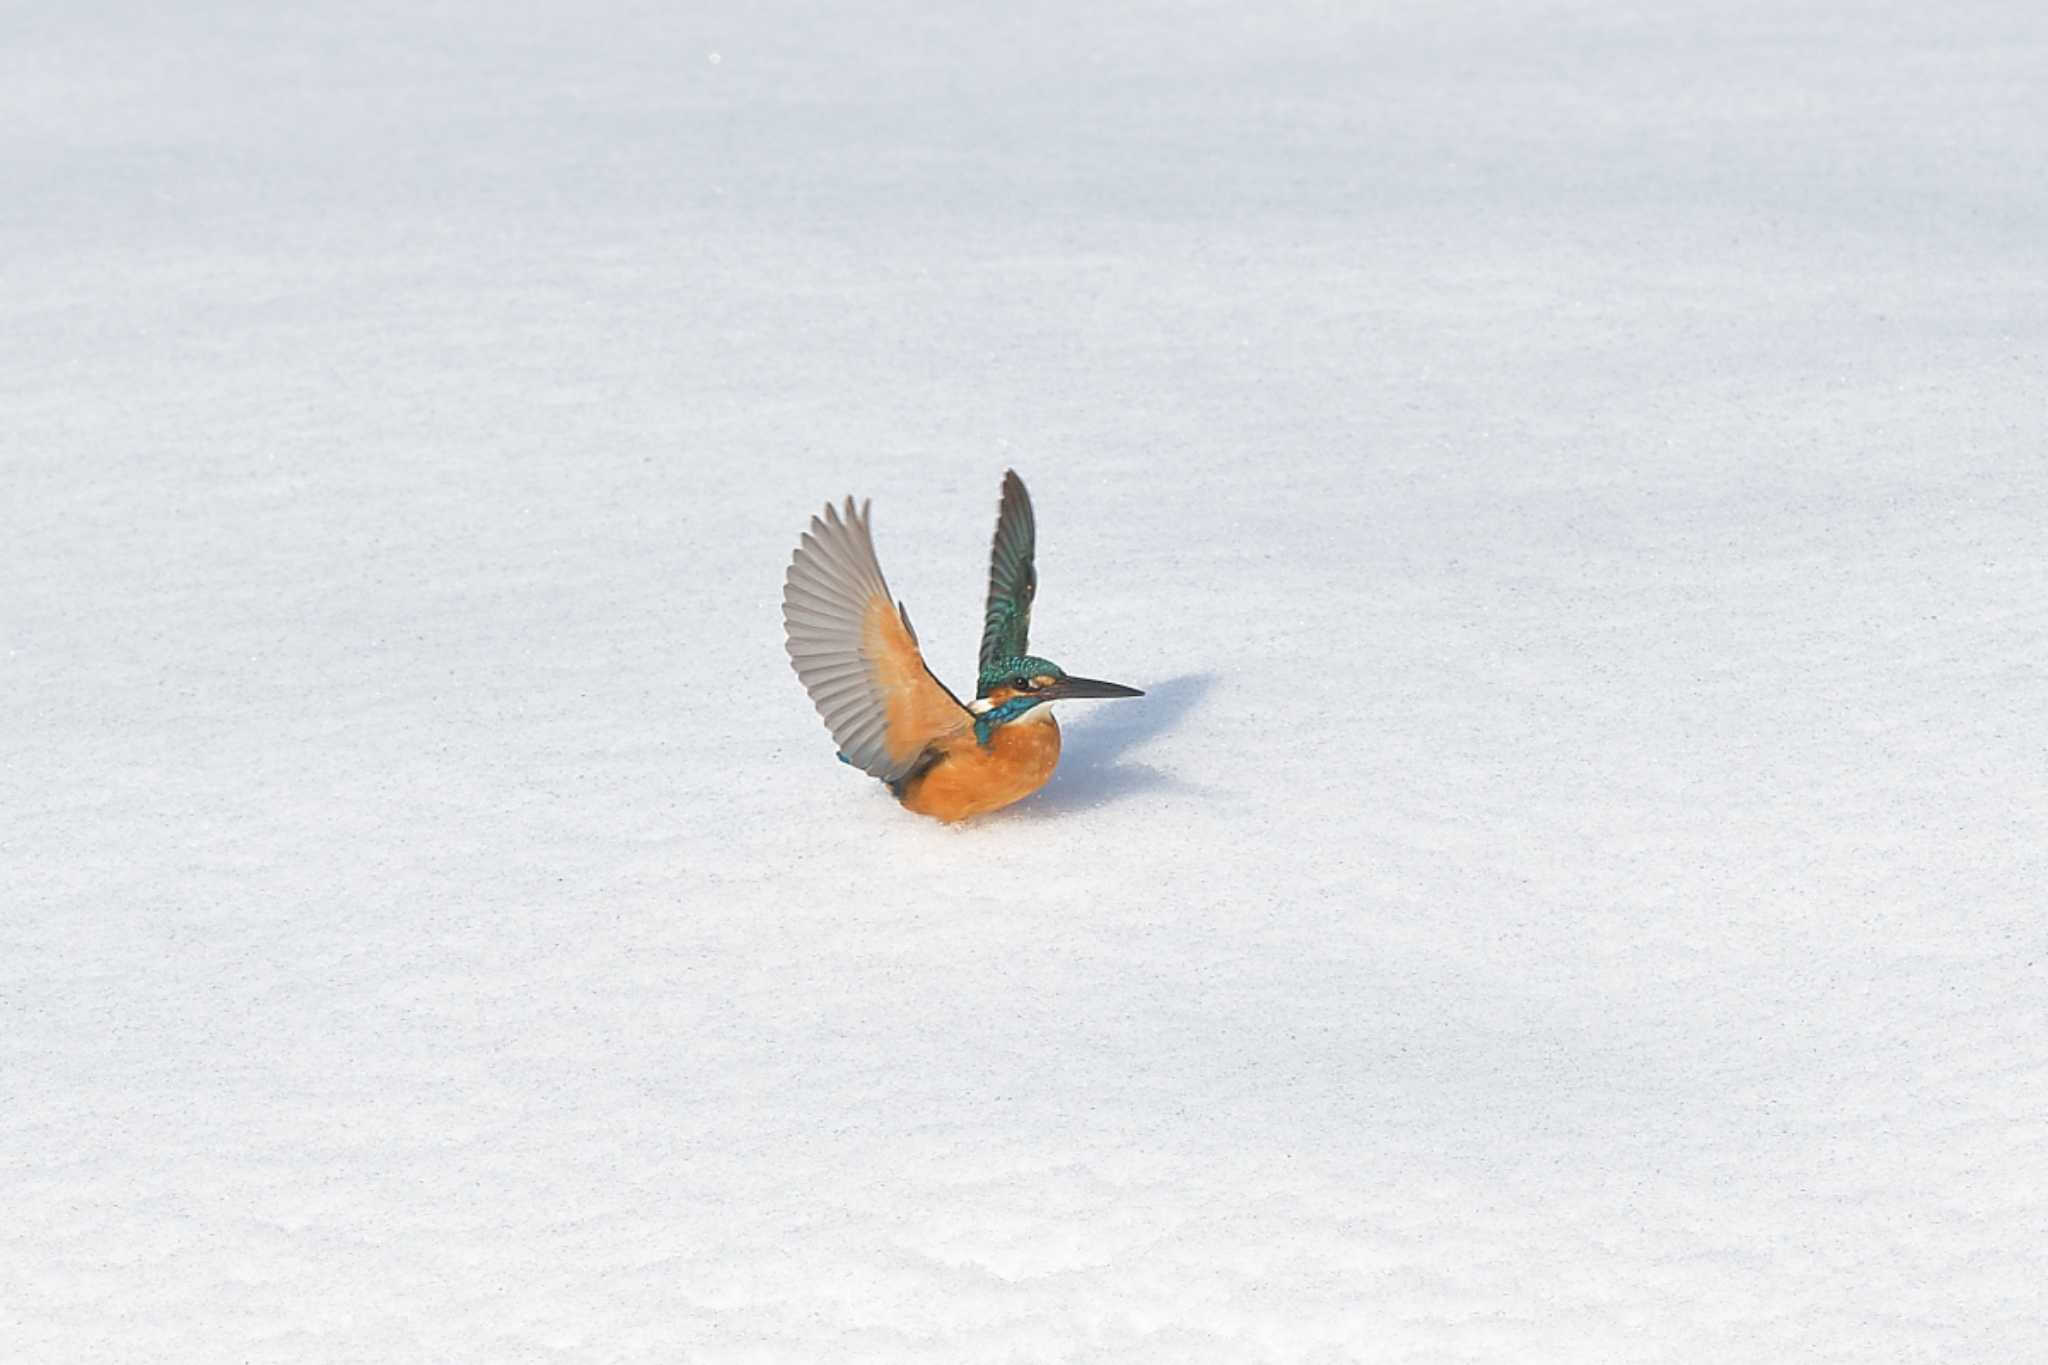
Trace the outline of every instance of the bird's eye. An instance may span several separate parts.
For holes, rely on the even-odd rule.
[[[1032,690],[1029,679],[1021,675],[1010,679],[1010,686],[1016,691],[1028,691]]]

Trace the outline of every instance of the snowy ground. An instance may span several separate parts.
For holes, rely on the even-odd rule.
[[[29,3],[0,45],[0,1359],[11,1361],[2022,1361],[2048,1338],[2048,21],[2037,4],[1526,3],[899,7]],[[1076,670],[1149,687],[1146,701],[1068,707],[1068,763],[1040,799],[963,831],[926,825],[842,766],[781,654],[779,581],[798,531],[828,496],[873,495],[883,560],[943,677],[968,681],[999,475],[1010,464],[1032,481],[1042,529],[1036,648]]]

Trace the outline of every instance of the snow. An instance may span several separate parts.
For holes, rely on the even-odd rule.
[[[2048,608],[2048,461],[2043,458],[2048,19],[2022,2],[1263,6],[227,5],[30,5],[0,53],[0,1129],[0,1359],[11,1361],[2019,1361],[2048,1340]],[[1151,695],[1063,708],[1068,757],[1040,798],[959,831],[915,820],[841,764],[781,654],[779,581],[804,521],[830,497],[872,496],[881,557],[942,678],[969,681],[999,476],[1029,479],[1041,523],[1036,652]]]

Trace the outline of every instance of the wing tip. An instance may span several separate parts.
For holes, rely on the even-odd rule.
[[[999,528],[1006,522],[1011,522],[1035,532],[1035,512],[1029,491],[1021,477],[1013,468],[1005,470],[998,521]]]

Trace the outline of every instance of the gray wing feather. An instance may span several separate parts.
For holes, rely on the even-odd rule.
[[[846,759],[852,765],[886,782],[900,778],[916,764],[917,755],[899,763],[891,758],[885,743],[887,712],[863,648],[864,621],[873,597],[891,598],[876,557],[865,503],[858,510],[848,497],[842,514],[830,504],[804,534],[786,575],[784,595],[785,641],[794,669]]]

